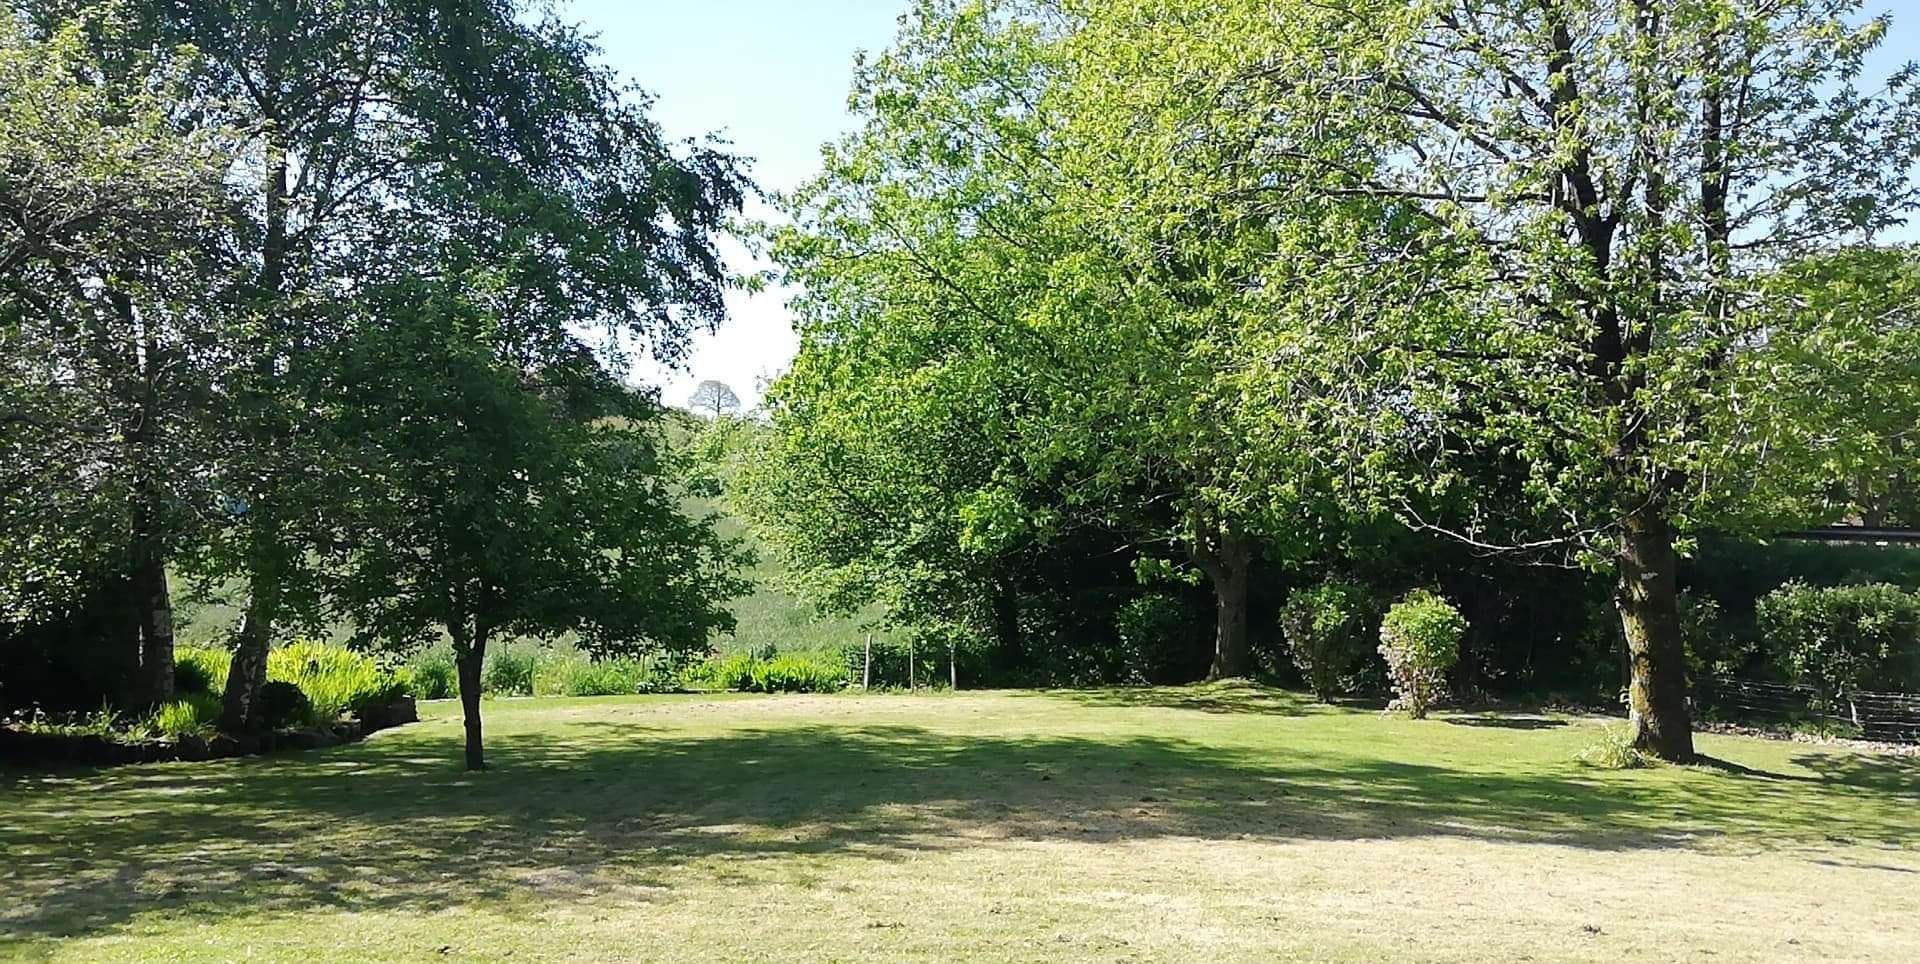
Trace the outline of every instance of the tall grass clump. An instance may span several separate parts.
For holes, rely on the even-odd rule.
[[[1635,747],[1630,729],[1623,725],[1608,724],[1602,727],[1595,741],[1579,751],[1574,758],[1582,764],[1599,769],[1617,770],[1645,768],[1654,765],[1654,758]]]
[[[208,737],[212,734],[222,709],[220,698],[209,693],[195,693],[162,705],[156,709],[148,721],[147,728],[158,735],[178,740],[184,737]]]
[[[391,701],[405,694],[407,685],[399,676],[383,668],[372,657],[340,647],[303,639],[273,651],[268,656],[267,676],[270,681],[283,681],[296,686],[310,703],[313,722],[330,723],[344,713]]]
[[[175,654],[175,688],[178,693],[186,695],[220,694],[224,692],[231,656],[226,650],[212,647],[189,646],[177,648]]]
[[[749,652],[736,652],[713,658],[689,670],[686,675],[689,684],[709,689],[762,693],[835,692],[850,684],[849,668],[832,653],[792,653],[767,656]]]

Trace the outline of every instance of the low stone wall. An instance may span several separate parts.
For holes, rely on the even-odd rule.
[[[153,739],[123,742],[102,737],[37,733],[0,729],[0,762],[46,765],[108,765],[176,761],[195,761],[320,748],[356,742],[376,731],[418,721],[415,698],[408,696],[354,718],[344,719],[334,725],[286,729],[255,734],[217,734],[211,738]]]

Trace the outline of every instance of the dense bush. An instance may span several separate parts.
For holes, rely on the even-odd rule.
[[[449,699],[458,695],[457,665],[452,651],[444,646],[435,646],[423,650],[415,655],[409,666],[410,677],[409,681],[410,691],[416,698],[430,700]]]
[[[1850,692],[1876,689],[1909,692],[1920,690],[1920,596],[1892,585],[1878,584],[1821,588],[1790,582],[1764,597],[1756,607],[1756,621],[1772,656],[1787,677],[1810,686],[1838,708]]]
[[[175,653],[175,690],[183,696],[221,694],[224,690],[231,657],[227,651],[210,647],[178,647]]]
[[[482,689],[489,694],[505,696],[525,696],[534,694],[534,675],[547,653],[538,647],[528,646],[503,645],[488,655],[482,671]]]
[[[1446,673],[1458,659],[1460,640],[1467,627],[1467,622],[1452,604],[1438,595],[1426,590],[1415,590],[1390,608],[1381,623],[1379,651],[1385,660],[1396,698],[1389,709],[1402,709],[1415,719],[1424,717],[1431,706],[1444,696]]]
[[[307,697],[296,684],[285,680],[269,680],[261,689],[257,697],[257,711],[255,718],[259,725],[268,729],[277,729],[307,723],[315,718],[313,706]]]
[[[1204,615],[1195,613],[1189,604],[1180,597],[1161,593],[1149,593],[1129,600],[1120,606],[1113,619],[1118,646],[1118,682],[1158,684],[1177,681],[1182,668],[1198,645],[1201,631],[1210,625]]]
[[[1354,671],[1368,653],[1367,629],[1373,611],[1370,595],[1356,584],[1332,580],[1292,593],[1280,612],[1281,629],[1292,660],[1315,695],[1324,700],[1352,690]]]
[[[388,703],[406,693],[406,683],[369,656],[337,646],[313,641],[297,641],[271,652],[268,657],[267,676],[270,681],[283,681],[297,686],[309,702],[313,722],[332,722],[345,712],[360,712],[369,707]]]

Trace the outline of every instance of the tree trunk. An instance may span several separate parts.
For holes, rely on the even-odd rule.
[[[1213,658],[1208,679],[1244,678],[1250,675],[1249,626],[1249,583],[1254,544],[1247,537],[1231,531],[1223,531],[1215,546],[1198,554],[1201,567],[1209,576],[1216,598],[1216,633]]]
[[[175,644],[170,593],[164,560],[155,552],[143,551],[133,580],[140,613],[140,660],[147,697],[156,703],[172,700],[175,690]]]
[[[257,698],[266,681],[267,658],[271,640],[273,615],[269,594],[255,587],[236,634],[223,697],[221,728],[230,731],[241,731],[251,728],[257,721]]]
[[[1630,722],[1635,746],[1665,760],[1679,762],[1692,761],[1694,754],[1687,700],[1683,643],[1680,634],[1676,576],[1677,560],[1670,526],[1654,509],[1640,509],[1627,518],[1618,559],[1616,603],[1621,618],[1629,656],[1630,673],[1629,696]]]
[[[486,770],[482,738],[481,699],[482,672],[487,639],[485,630],[475,631],[470,640],[459,638],[465,635],[464,631],[456,633],[454,643],[465,732],[465,768],[469,771]]]

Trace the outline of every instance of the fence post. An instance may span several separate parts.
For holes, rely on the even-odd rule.
[[[872,633],[868,632],[866,636],[865,645],[865,654],[862,685],[863,691],[870,690],[871,678],[872,650]]]
[[[916,660],[914,640],[910,637],[909,640],[909,688],[910,692],[916,688],[915,675],[916,669],[915,664]]]
[[[950,639],[950,690],[957,691],[957,644]]]

